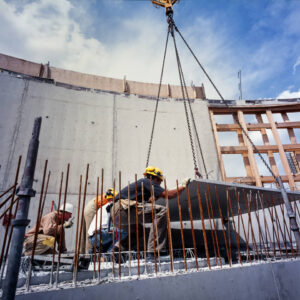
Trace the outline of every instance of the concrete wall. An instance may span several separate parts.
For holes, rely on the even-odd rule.
[[[0,190],[3,191],[13,183],[18,156],[23,154],[22,171],[24,166],[29,140],[31,135],[34,118],[39,116],[43,117],[40,139],[40,145],[34,187],[39,193],[41,185],[44,162],[48,158],[51,175],[45,212],[49,212],[51,200],[57,201],[61,171],[66,171],[67,163],[71,164],[69,185],[67,201],[73,202],[76,208],[79,179],[80,174],[85,175],[86,164],[90,163],[90,171],[88,183],[88,200],[92,198],[96,192],[96,177],[101,175],[101,168],[105,169],[104,180],[104,189],[111,187],[113,183],[113,178],[118,179],[118,172],[122,170],[122,188],[129,181],[133,182],[135,173],[141,178],[146,163],[146,159],[155,105],[155,100],[139,96],[63,87],[42,80],[0,72],[0,143],[1,147],[0,158]],[[193,176],[193,163],[183,104],[181,100],[168,99],[160,101],[150,161],[151,165],[159,166],[164,172],[169,188],[174,187],[178,178],[179,181],[188,176]],[[220,180],[220,175],[216,151],[206,101],[194,100],[192,105],[208,171],[212,171],[210,175],[210,179]],[[31,201],[29,217],[35,219],[39,194]],[[69,242],[73,244],[72,235],[68,234]],[[203,169],[200,159],[199,165],[201,172]],[[197,153],[200,158],[199,149]]]
[[[189,274],[165,277],[151,278],[140,280],[106,283],[100,285],[90,286],[82,286],[77,288],[41,291],[36,293],[20,294],[15,298],[20,300],[35,299],[84,299],[82,298],[107,300],[114,299],[121,299],[125,300],[140,299],[146,300],[155,299],[170,299],[174,300],[191,299],[231,299],[245,300],[252,299],[277,299],[281,300],[285,299],[294,300],[299,299],[300,289],[299,283],[300,269],[300,260],[296,261],[278,262],[257,265],[212,271],[198,272]]]

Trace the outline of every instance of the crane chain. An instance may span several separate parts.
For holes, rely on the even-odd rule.
[[[176,42],[176,40],[174,32],[174,21],[171,15],[168,18],[169,28],[169,30],[173,39],[176,57],[178,69],[181,88],[184,105],[185,112],[188,130],[190,141],[193,159],[195,174],[199,177],[201,178],[203,176],[199,173],[196,158],[195,151],[192,134],[190,122],[188,112],[187,105],[187,101],[185,95],[185,91],[188,99],[188,95],[187,91],[183,72]],[[184,92],[184,88],[185,86],[185,90]]]
[[[148,150],[147,158],[146,163],[146,168],[149,164],[150,156],[152,145],[154,133],[154,131],[156,120],[157,115],[158,105],[160,94],[162,82],[163,75],[164,71],[165,61],[168,43],[170,31],[170,29],[168,29],[167,36],[166,40],[164,53],[162,67],[161,71],[160,80],[158,91],[158,95],[157,95],[155,111],[154,116],[151,133]]]

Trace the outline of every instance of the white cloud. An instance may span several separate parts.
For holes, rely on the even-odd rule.
[[[299,56],[296,62],[293,66],[293,74],[297,73],[296,72],[296,69],[299,65],[300,67],[300,56]]]
[[[300,89],[297,91],[293,92],[289,90],[286,90],[279,94],[276,98],[279,99],[297,98],[300,98]]]

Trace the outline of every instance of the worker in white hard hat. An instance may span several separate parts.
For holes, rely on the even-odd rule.
[[[168,197],[168,199],[176,198],[177,194],[177,189],[165,190],[160,186],[164,178],[162,171],[158,167],[148,166],[144,172],[144,178],[139,179],[136,183],[134,182],[128,186],[124,187],[121,191],[114,199],[121,201],[121,228],[126,231],[128,227],[128,206],[130,206],[130,225],[136,224],[136,214],[135,207],[137,198],[138,204],[138,223],[143,225],[142,212],[143,207],[142,202],[144,198],[144,205],[145,223],[152,223],[152,202],[154,202],[158,199]],[[151,253],[158,250],[166,253],[167,231],[166,210],[165,206],[155,204],[154,206],[157,225],[158,245],[155,240],[155,246],[154,248],[153,235],[153,227],[151,227],[148,239],[147,248],[148,252]],[[191,180],[190,178],[186,178],[178,189],[178,193],[182,193]],[[115,205],[115,226],[118,227],[119,221],[119,205],[117,201]],[[118,250],[119,244],[115,244],[116,250]],[[133,231],[137,226],[131,226]]]
[[[106,205],[108,201],[111,201],[116,194],[115,190],[113,188],[109,188],[103,197],[102,202],[101,199],[101,195],[95,198],[90,200],[86,205],[84,211],[84,216],[83,233],[80,245],[80,252],[83,253],[87,253],[91,252],[92,248],[92,246],[89,240],[90,236],[88,232],[92,221],[94,218],[96,214],[97,209],[98,209],[102,206]]]
[[[69,203],[65,203],[65,208],[62,204],[59,209],[59,214],[57,211],[51,212],[45,215],[41,218],[38,231],[37,240],[35,251],[36,254],[48,254],[52,253],[55,248],[54,241],[55,243],[55,234],[57,234],[56,238],[57,244],[62,253],[67,251],[65,240],[65,233],[64,229],[72,227],[73,223],[72,221],[73,205]],[[36,231],[36,225],[25,234],[24,246],[25,252],[24,254],[27,255],[31,254],[34,238]],[[57,231],[56,228],[56,223],[57,225]]]

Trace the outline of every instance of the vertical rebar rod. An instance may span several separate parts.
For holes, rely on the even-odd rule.
[[[54,246],[52,254],[52,261],[51,268],[49,285],[52,286],[53,284],[53,279],[54,263],[56,252],[56,242],[58,245],[57,241],[58,225],[60,217],[60,211],[59,211],[61,199],[62,190],[64,174],[62,171],[61,176],[61,178],[59,190],[58,207],[57,205],[56,220],[55,230],[54,239]]]
[[[99,241],[99,246],[98,263],[98,282],[100,282],[101,274],[100,275],[101,269],[101,263],[102,245],[102,214],[103,210],[102,205],[103,207],[103,191],[104,187],[103,183],[104,179],[104,170],[102,167],[101,172],[101,198],[100,215],[100,224]],[[119,200],[120,202],[120,199]]]
[[[190,219],[191,228],[192,236],[194,251],[196,266],[197,271],[199,267],[198,263],[198,260],[196,244],[194,229],[193,220],[192,211],[190,195],[189,188],[187,185],[186,189],[188,204],[189,213]]]
[[[178,180],[176,180],[177,194],[177,199],[178,209],[180,224],[181,239],[182,243],[182,247],[184,259],[185,270],[187,271],[186,253],[185,246],[184,236],[183,227],[182,219],[181,206],[180,202],[179,189]]]
[[[273,210],[270,209],[270,205],[268,199],[266,197],[264,198],[267,204],[267,206],[268,210],[272,225],[273,233],[273,242],[275,247],[275,237],[277,242],[277,243],[279,251],[280,256],[282,259],[282,252],[279,239],[277,233],[276,229],[275,228],[274,221]],[[276,246],[275,248],[275,257],[276,255]]]
[[[237,231],[235,222],[234,217],[232,206],[231,200],[230,193],[228,189],[226,189],[226,196],[228,201],[231,214],[232,220],[234,227],[235,236],[238,250],[239,260],[239,261],[242,266],[242,261],[240,248],[240,244],[239,235]]]
[[[217,248],[218,255],[221,268],[222,268],[222,261],[220,251],[219,243],[217,234],[216,229],[215,218],[213,212],[212,205],[211,196],[209,188],[209,185],[208,188],[208,195],[210,211],[212,219],[213,226],[213,230],[215,237],[216,244]]]
[[[163,271],[162,270],[161,267],[160,250],[159,244],[158,229],[157,225],[156,210],[156,206],[154,206],[154,218],[156,234],[156,238],[157,250],[159,266],[159,272]],[[154,197],[154,201],[156,201],[155,197],[154,188],[155,187],[151,186],[153,193]]]
[[[70,164],[68,164],[67,167],[66,180],[65,185],[64,198],[63,207],[62,220],[62,224],[60,232],[59,243],[58,254],[58,258],[56,272],[56,287],[58,287],[59,274],[60,262],[62,247],[63,240],[62,239],[63,234],[64,230],[64,226],[63,226],[65,214],[65,209],[67,196],[68,184],[69,178]]]
[[[78,235],[80,220],[80,211],[81,197],[82,179],[82,175],[80,175],[80,179],[78,195],[78,199],[77,216],[76,232],[75,243],[74,260],[73,279],[73,285],[76,286],[77,273],[78,265],[78,258],[77,253],[78,255],[78,249],[76,248],[80,248],[80,243],[78,240]]]
[[[248,219],[250,226],[252,238],[253,243],[254,241],[255,250],[256,248],[257,258],[260,259],[260,257],[256,241],[254,232],[252,224],[251,213],[249,208],[247,199],[245,194],[245,190],[243,188],[243,197],[244,201],[247,211],[248,215]]]
[[[216,195],[217,203],[218,208],[220,217],[221,218],[222,228],[223,235],[226,249],[229,265],[232,266],[231,255],[229,253],[228,245],[226,236],[225,232],[225,228],[224,221],[220,205],[219,196],[216,185],[215,186],[215,191]],[[208,189],[209,191],[209,187],[208,185]],[[228,217],[228,221],[229,223],[229,219]],[[209,192],[210,194],[210,191]],[[228,198],[227,199],[228,201]]]
[[[168,238],[169,244],[170,262],[171,270],[173,273],[173,250],[172,239],[171,228],[170,217],[169,206],[169,202],[167,190],[166,180],[164,178],[164,186],[166,193],[165,192],[166,196],[165,197],[167,213],[167,220]]]
[[[138,276],[140,276],[140,267],[139,254],[140,256],[139,247],[139,230],[138,213],[138,205],[137,188],[137,174],[135,174],[135,195],[136,201],[135,205],[136,217],[136,234],[137,248],[137,252],[138,270]]]
[[[15,228],[13,234],[11,247],[9,253],[6,277],[2,289],[3,289],[2,300],[14,299],[16,290],[23,246],[25,230],[30,221],[27,219],[30,201],[30,198],[35,196],[35,192],[32,188],[39,145],[39,137],[42,119],[40,116],[34,120],[34,126],[31,139],[28,148],[27,156],[25,164],[24,172],[18,193],[19,199],[19,206],[15,220],[13,220],[12,224]]]
[[[236,201],[237,199],[238,207],[238,212],[241,218],[241,221],[244,235],[246,242],[246,247],[248,255],[248,259],[250,262],[250,263],[252,262],[251,257],[251,253],[249,247],[249,243],[246,232],[243,218],[240,207],[240,193],[236,190],[238,189],[235,189]]]
[[[131,276],[131,224],[130,207],[130,191],[129,187],[130,183],[128,180],[128,247],[129,263],[129,276]]]
[[[212,240],[214,252],[215,257],[216,265],[218,265],[218,257],[216,248],[215,239],[213,231],[213,226],[212,224],[210,211],[208,201],[207,193],[205,190],[205,197],[207,209],[210,225],[211,238]]]
[[[143,221],[143,240],[144,252],[145,268],[145,273],[147,273],[147,259],[146,250],[147,252],[146,243],[146,237],[145,220],[145,215],[144,198],[144,186],[142,181],[141,185],[142,199],[142,205]]]
[[[288,254],[287,246],[286,241],[284,237],[281,225],[279,221],[279,217],[278,216],[277,211],[274,200],[272,195],[269,197],[271,197],[270,200],[272,205],[274,205],[275,217],[277,224],[278,224],[279,230],[281,234],[283,241],[286,254],[287,259],[289,257]],[[279,234],[278,235],[279,237]]]
[[[97,250],[96,252],[97,244],[97,234],[98,210],[98,206],[99,188],[99,177],[97,177],[96,192],[96,206],[95,223],[94,240],[94,257],[93,262],[94,260],[93,271],[93,278],[95,281],[96,275],[96,258]]]
[[[47,159],[45,162],[43,175],[41,189],[39,203],[37,214],[34,237],[32,250],[30,262],[29,269],[26,280],[26,290],[28,291],[29,289],[32,272],[32,267],[34,259],[35,250],[38,236],[41,218],[42,218],[42,208],[43,196],[45,181],[47,169],[48,161]]]
[[[269,229],[269,227],[267,223],[266,212],[265,214],[264,200],[263,202],[262,197],[260,193],[258,193],[258,198],[260,201],[260,202],[262,209],[264,218],[264,222],[266,238],[268,252],[269,254],[269,247],[270,249],[268,242],[268,236],[269,234],[270,243],[272,239],[271,236]],[[274,258],[276,255],[275,244],[273,242],[273,250]]]
[[[203,235],[204,243],[205,247],[205,251],[207,260],[207,263],[210,270],[211,268],[210,259],[208,246],[207,241],[206,231],[205,226],[203,210],[201,199],[201,196],[199,188],[199,183],[197,183],[197,194],[199,207],[201,219]]]
[[[49,171],[48,174],[46,185],[45,191],[43,197],[44,195],[42,205],[42,209],[41,211],[43,212],[45,204],[46,199],[48,192],[48,187],[50,179],[51,173],[51,171]]]
[[[113,227],[112,230],[113,239],[112,240],[114,246],[115,244],[115,195],[113,192],[113,205],[112,224]],[[113,245],[112,249],[112,274],[114,278],[115,276],[115,264],[114,266],[115,260],[115,248]],[[115,179],[113,179],[113,190],[115,191],[116,188]],[[121,263],[119,260],[119,264]]]
[[[0,268],[2,267],[3,257],[6,244],[6,241],[9,228],[11,226],[12,228],[11,230],[13,230],[13,226],[12,227],[11,224],[11,214],[13,206],[15,194],[16,194],[16,189],[18,181],[19,174],[22,157],[23,156],[19,156],[17,166],[15,178],[13,188],[12,186],[13,190],[11,196],[11,203],[9,208],[8,217],[8,224],[7,224],[4,237],[2,247],[0,261]],[[8,189],[11,190],[11,189],[12,188]],[[4,265],[3,268],[5,267]],[[8,246],[9,248],[9,245]]]
[[[261,252],[261,254],[263,249],[264,253],[266,253],[267,258],[269,258],[268,252],[267,251],[265,245],[264,236],[263,238],[262,230],[261,226],[260,219],[258,212],[257,198],[256,196],[256,201],[253,201],[254,205],[255,205],[254,210],[257,222],[257,223],[259,230],[260,244]],[[262,242],[262,247],[261,245]]]
[[[283,204],[280,204],[281,214],[282,218],[284,222],[282,223],[284,223],[285,235],[287,231],[287,234],[289,239],[292,255],[292,256],[296,257],[296,254],[293,246],[292,237],[289,231],[285,218],[284,212],[284,208]]]
[[[121,245],[122,236],[121,231],[121,171],[119,171],[119,193],[118,208],[118,212],[119,236],[119,247],[118,251],[119,271],[119,278],[121,279]]]
[[[152,223],[153,237],[154,253],[153,252],[154,256],[155,266],[155,272],[157,276],[157,265],[156,250],[155,233],[155,226],[154,209],[154,198],[152,186],[152,178],[150,178],[151,195],[152,214]]]

